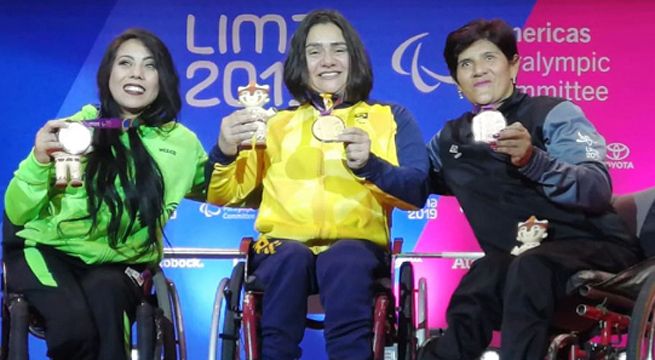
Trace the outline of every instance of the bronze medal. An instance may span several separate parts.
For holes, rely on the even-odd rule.
[[[343,120],[338,117],[334,115],[324,115],[318,117],[314,122],[312,126],[312,133],[316,139],[322,142],[338,142],[338,136],[343,132],[345,128],[345,124]]]

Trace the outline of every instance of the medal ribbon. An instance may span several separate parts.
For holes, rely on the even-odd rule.
[[[491,110],[495,110],[497,104],[493,103],[495,104],[477,105],[475,105],[473,110],[473,114],[478,114],[484,111]]]
[[[494,103],[483,105],[475,105],[474,103],[474,108],[473,113],[478,113],[487,110],[495,110],[500,107],[503,103],[513,96],[511,95],[507,97]]]
[[[88,127],[97,128],[120,129],[124,131],[130,128],[134,128],[140,125],[138,119],[131,119],[109,118],[98,118],[100,119],[82,121],[81,123]]]
[[[338,105],[342,102],[342,98],[337,98],[335,102],[333,99],[333,95],[330,93],[321,93],[320,95],[323,101],[323,105],[318,103],[319,102],[313,101],[312,102],[315,108],[318,109],[321,116],[329,115],[332,111],[334,107]]]

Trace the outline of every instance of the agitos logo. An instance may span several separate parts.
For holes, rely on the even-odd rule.
[[[630,154],[630,148],[625,144],[617,142],[613,143],[606,144],[607,154],[607,166],[611,169],[633,169],[634,165],[628,158]]]
[[[211,205],[207,203],[202,203],[199,208],[200,213],[202,213],[205,217],[209,218],[218,216],[222,213],[222,208],[217,206]]]
[[[412,82],[416,89],[424,93],[428,93],[433,91],[439,87],[442,83],[456,84],[450,75],[442,75],[435,72],[422,65],[419,65],[419,58],[421,49],[423,44],[420,40],[426,37],[430,33],[421,33],[408,39],[398,46],[394,52],[391,60],[393,70],[398,74],[411,76]],[[409,72],[403,68],[402,63],[407,57],[411,57],[411,64]],[[424,76],[432,79],[431,84],[424,80]],[[413,52],[409,49],[413,47]]]

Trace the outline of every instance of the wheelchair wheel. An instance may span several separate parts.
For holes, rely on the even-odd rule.
[[[217,356],[218,343],[219,337],[219,332],[223,330],[221,328],[220,330],[221,318],[223,311],[224,296],[225,292],[224,289],[228,286],[229,278],[223,278],[219,283],[216,290],[212,313],[210,333],[209,355],[208,360],[216,360]]]
[[[628,335],[627,359],[653,359],[655,350],[655,276],[651,275],[641,289],[632,312]]]
[[[398,360],[413,360],[415,357],[416,343],[415,334],[416,330],[414,324],[414,281],[413,268],[411,262],[405,262],[400,265],[399,282],[399,289],[398,293],[399,297],[398,326]]]
[[[579,343],[578,337],[576,333],[566,333],[564,334],[560,334],[554,337],[550,343],[547,352],[545,360],[555,360],[563,358],[569,350],[571,346]]]
[[[170,298],[171,307],[174,317],[174,332],[172,337],[173,341],[172,346],[169,345],[165,346],[165,359],[172,359],[187,360],[187,349],[186,338],[179,294],[175,285],[172,281],[166,279],[166,282]],[[178,358],[174,357],[177,352]]]
[[[234,267],[229,281],[227,285],[224,289],[224,294],[226,306],[223,323],[223,333],[219,335],[222,341],[222,347],[221,352],[222,356],[222,360],[238,360],[240,353],[240,342],[241,304],[241,295],[243,286],[245,262],[239,262]]]

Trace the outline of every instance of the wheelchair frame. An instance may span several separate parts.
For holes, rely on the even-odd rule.
[[[259,293],[245,290],[244,285],[248,276],[247,269],[247,260],[252,238],[243,238],[239,251],[241,261],[234,266],[231,276],[220,281],[217,289],[213,310],[209,360],[216,359],[218,347],[220,344],[220,358],[224,360],[239,359],[242,342],[247,360],[259,358],[259,338],[257,324],[259,317]],[[411,261],[406,261],[399,265],[398,298],[398,307],[393,289],[387,289],[376,294],[373,312],[373,351],[375,360],[384,359],[413,360],[419,343],[418,335],[424,339],[427,332],[427,316],[426,305],[427,287],[425,279],[419,279],[418,304],[423,307],[416,311],[415,305],[416,290],[414,286],[414,276]],[[395,239],[391,249],[391,279],[395,279],[395,265],[401,258],[402,239]],[[322,321],[307,319],[306,323],[309,328],[322,329]],[[414,321],[416,312],[420,315],[418,321]],[[224,312],[224,316],[221,324],[221,316]]]
[[[136,350],[139,359],[168,360],[186,360],[186,343],[184,335],[184,329],[178,293],[173,282],[167,279],[160,268],[156,268],[144,286],[144,296],[136,310]],[[38,314],[29,304],[22,294],[6,292],[5,270],[3,263],[2,285],[3,289],[2,308],[2,345],[0,349],[0,360],[29,360],[28,333],[40,339],[45,339],[43,323]]]

